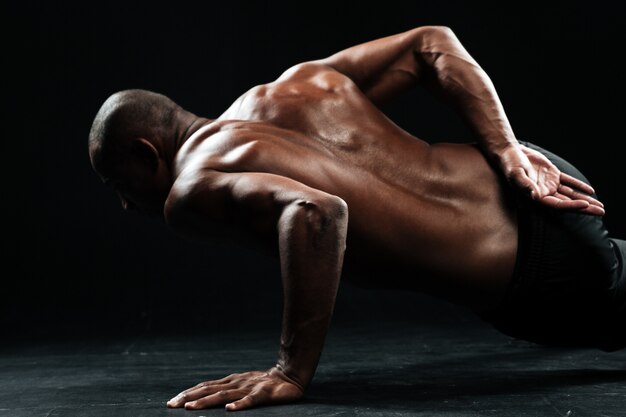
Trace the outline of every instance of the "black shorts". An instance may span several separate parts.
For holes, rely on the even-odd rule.
[[[479,315],[503,333],[515,338],[548,345],[588,347],[611,352],[626,347],[626,246],[626,241],[610,238],[601,217],[547,208],[521,195],[517,199],[518,215],[518,253],[513,278],[504,301],[500,307]],[[521,143],[542,153],[562,171],[588,183],[587,179],[571,164],[547,150],[526,142]]]

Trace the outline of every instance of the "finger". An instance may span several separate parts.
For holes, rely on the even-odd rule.
[[[187,393],[182,392],[177,395],[168,401],[166,404],[168,408],[178,408],[183,407],[186,402],[190,401],[189,394]]]
[[[564,195],[572,199],[581,199],[586,201],[593,205],[600,207],[604,207],[604,205],[598,200],[586,194],[577,191],[570,187],[563,185],[559,185],[559,192]]]
[[[603,216],[605,213],[605,209],[594,205],[591,205],[585,209],[582,209],[581,212],[592,215],[599,216]]]
[[[202,382],[196,385],[181,392],[182,393],[187,393],[206,386],[215,385],[225,384],[230,382],[236,375],[237,374],[232,374],[223,378],[215,380],[210,380]]]
[[[196,385],[181,392],[181,394],[190,392],[203,387],[214,385],[218,385],[227,384],[231,382],[236,378],[240,376],[240,374],[231,374],[227,376],[220,379],[204,381]]]
[[[243,398],[233,402],[226,404],[226,410],[231,411],[237,411],[247,409],[259,404],[261,399],[258,394],[249,394]]]
[[[587,209],[590,205],[587,201],[583,200],[572,200],[567,197],[557,193],[556,194],[544,197],[541,201],[544,204],[550,207],[561,210],[580,210]]]
[[[213,407],[231,402],[235,400],[239,400],[246,396],[246,394],[240,390],[221,390],[211,395],[192,401],[185,403],[185,409],[191,410],[198,409]]]
[[[556,196],[550,196],[544,197],[541,201],[546,205],[553,208],[561,210],[567,210],[578,211],[587,214],[599,216],[603,216],[605,212],[604,208],[599,206],[590,204],[584,200],[570,200],[564,196],[557,193]]]
[[[595,190],[588,184],[583,181],[576,178],[568,174],[561,172],[560,182],[562,183],[578,189],[583,192],[590,194],[595,194]]]
[[[213,384],[211,380],[200,384],[182,392],[170,400],[166,405],[171,408],[176,408],[184,406],[188,402],[193,401],[205,396],[213,394],[219,391],[226,390],[232,388],[232,384]]]

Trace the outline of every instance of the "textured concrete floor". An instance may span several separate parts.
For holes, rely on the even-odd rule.
[[[605,353],[600,351],[546,348],[508,339],[477,320],[461,318],[427,323],[385,318],[374,321],[346,320],[333,324],[317,374],[304,400],[296,404],[261,408],[237,413],[243,416],[569,416],[626,416],[626,352]],[[171,410],[165,408],[165,402],[179,391],[204,380],[219,378],[233,372],[268,368],[275,359],[277,330],[248,329],[244,331],[223,331],[218,334],[180,335],[154,330],[124,337],[74,338],[70,340],[9,343],[0,350],[0,416],[14,417],[95,416],[220,416],[228,413],[222,408],[199,411]]]

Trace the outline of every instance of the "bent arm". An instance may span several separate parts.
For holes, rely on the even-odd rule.
[[[347,229],[348,214],[345,202],[337,197],[284,177],[262,173],[221,173],[206,170],[197,178],[187,184],[177,184],[166,206],[166,215],[171,225],[184,233],[193,230],[209,236],[215,222],[226,223],[233,229],[245,229],[262,240],[273,236],[278,245],[284,294],[282,330],[277,364],[267,374],[267,379],[279,384],[285,382],[298,388],[302,394],[313,377],[321,354],[334,307],[343,261]],[[201,408],[217,404],[225,398],[233,402],[229,409],[240,409],[264,403],[272,403],[295,399],[292,390],[254,388],[259,376],[255,373],[247,373],[232,389],[236,398],[231,398],[222,393],[220,398],[211,398],[211,392],[197,400],[193,396],[207,394],[206,390],[189,392],[185,395],[196,402],[191,408]],[[181,406],[176,401],[169,406]]]
[[[550,207],[568,210],[578,210],[589,214],[604,215],[603,205],[590,195],[594,189],[571,180],[546,159],[534,154],[521,146],[516,138],[491,79],[464,47],[450,28],[439,26],[423,26],[402,33],[372,41],[349,48],[317,62],[328,66],[351,78],[372,101],[378,105],[390,100],[411,87],[419,83],[451,105],[463,118],[487,156],[495,162],[510,183],[527,192],[531,197]]]
[[[447,101],[459,112],[468,124],[480,143],[489,152],[495,152],[517,141],[493,84],[487,74],[467,51],[450,28],[442,26],[421,26],[405,32],[364,43],[344,50],[316,62],[327,65],[351,78],[375,104],[381,104],[391,100],[419,83]]]

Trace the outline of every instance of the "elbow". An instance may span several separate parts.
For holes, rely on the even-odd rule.
[[[295,201],[294,205],[307,220],[314,229],[325,229],[324,225],[330,223],[335,224],[340,226],[347,223],[348,219],[348,205],[344,200],[336,196],[327,196],[329,197],[314,199],[300,199]]]
[[[342,220],[347,220],[348,214],[348,206],[346,202],[341,198],[337,196],[328,196],[326,199],[321,201],[320,205],[325,213],[330,217]]]
[[[416,47],[415,52],[420,61],[429,68],[439,71],[442,64],[439,60],[443,56],[451,54],[456,55],[464,55],[463,49],[458,39],[452,29],[446,26],[423,26],[419,28],[421,31]]]
[[[279,230],[292,232],[306,240],[316,241],[328,238],[332,240],[338,239],[345,242],[345,238],[347,233],[348,217],[348,207],[345,201],[339,197],[331,196],[327,196],[312,199],[308,198],[297,199],[284,208],[279,220]]]
[[[428,26],[422,26],[419,28],[423,35],[434,38],[452,38],[456,36],[453,31],[450,27],[441,25],[430,25]]]
[[[458,39],[450,27],[444,26],[423,26],[418,28],[419,33],[417,45],[417,51],[423,53],[425,52],[430,53],[441,53],[458,43]]]

